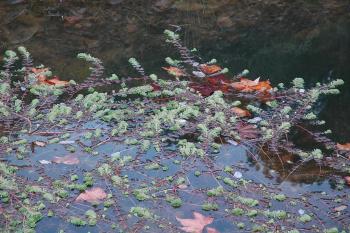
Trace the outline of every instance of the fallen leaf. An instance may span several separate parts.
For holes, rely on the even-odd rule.
[[[347,209],[347,206],[346,205],[342,205],[337,207],[336,208],[335,206],[334,211],[339,212],[343,211],[343,210]]]
[[[348,186],[349,185],[350,187],[350,176],[348,176],[344,177],[344,178]]]
[[[250,117],[251,115],[251,113],[249,111],[242,109],[238,107],[235,107],[230,110],[239,117]]]
[[[170,74],[176,77],[186,76],[185,72],[179,68],[178,67],[174,67],[170,66],[172,67],[161,67],[165,70]]]
[[[46,142],[39,141],[35,141],[33,142],[35,146],[44,147],[46,144]]]
[[[64,26],[68,26],[73,25],[79,22],[82,18],[82,16],[76,16],[72,15],[74,16],[68,16],[64,17]]]
[[[200,213],[196,212],[193,212],[194,219],[184,219],[176,217],[176,219],[180,222],[182,226],[180,229],[188,233],[202,233],[205,227],[213,222],[214,218],[205,216]]]
[[[257,138],[259,134],[257,129],[254,125],[242,123],[238,123],[236,126],[236,128],[238,132],[241,139],[252,139]]]
[[[64,86],[69,84],[69,82],[67,81],[61,80],[56,76],[55,76],[51,79],[47,79],[42,82],[45,83],[49,85],[59,85]]]
[[[45,160],[39,160],[39,163],[41,164],[48,165],[46,164],[51,164],[51,161]]]
[[[346,151],[350,151],[350,143],[341,144],[337,143],[336,146],[338,150]]]
[[[205,228],[207,229],[207,233],[219,233],[219,231],[214,228],[210,227]]]
[[[201,70],[206,74],[213,74],[218,72],[222,70],[222,68],[220,66],[216,65],[211,65],[203,64],[201,65],[200,66]]]
[[[72,154],[68,155],[62,157],[59,157],[55,156],[53,160],[52,161],[52,162],[57,163],[59,163],[67,165],[72,165],[79,164],[80,161],[79,160],[76,155]]]
[[[235,89],[239,91],[246,92],[251,92],[255,91],[262,92],[267,92],[272,89],[272,87],[269,81],[260,81],[260,78],[254,80],[250,80],[245,78],[241,78],[240,81],[241,82],[235,82],[231,83],[231,86]]]
[[[107,195],[103,189],[98,187],[94,187],[96,188],[92,188],[88,190],[87,190],[79,195],[76,199],[76,201],[86,201],[92,203],[97,202],[106,198],[107,196]]]

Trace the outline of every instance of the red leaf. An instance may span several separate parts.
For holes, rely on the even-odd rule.
[[[61,163],[67,165],[72,165],[79,164],[80,161],[79,160],[76,155],[72,154],[68,155],[62,157],[58,157],[56,155],[53,160],[52,161],[52,162],[57,163]]]
[[[188,233],[202,233],[205,227],[213,222],[214,218],[205,216],[200,213],[196,212],[193,212],[194,218],[192,219],[184,219],[176,217],[176,218],[181,224],[182,225],[181,230]]]
[[[94,187],[96,188],[92,188],[88,190],[87,190],[79,195],[76,199],[76,201],[86,201],[92,203],[97,202],[106,198],[107,196],[107,195],[103,189],[98,187]]]
[[[154,92],[155,91],[160,91],[161,89],[160,85],[159,85],[156,83],[152,83],[150,84],[152,87]]]

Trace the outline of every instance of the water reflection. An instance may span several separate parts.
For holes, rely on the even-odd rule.
[[[190,48],[197,47],[206,58],[216,57],[235,72],[248,68],[253,72],[253,76],[261,75],[275,83],[282,81],[288,82],[296,76],[302,76],[311,82],[325,78],[331,70],[334,76],[342,78],[348,81],[340,97],[332,97],[320,107],[321,116],[329,121],[328,126],[336,131],[335,138],[341,141],[350,141],[350,126],[347,122],[350,116],[350,107],[347,101],[350,97],[350,58],[350,22],[348,13],[349,3],[340,0],[324,1],[303,1],[296,3],[281,1],[239,1],[215,0],[201,1],[197,0],[179,1],[172,0],[136,1],[111,0],[102,2],[68,1],[19,1],[9,0],[0,2],[0,31],[1,51],[24,44],[31,51],[37,62],[50,66],[64,79],[80,80],[86,76],[88,71],[86,65],[74,58],[77,53],[82,51],[91,53],[104,61],[108,71],[126,75],[132,72],[126,65],[129,57],[138,57],[148,72],[159,71],[165,57],[176,53],[163,43],[162,31],[174,24],[183,26],[184,32],[184,41]],[[293,183],[311,183],[322,180],[329,174],[335,174],[331,169],[321,168],[316,164],[308,163],[293,171],[293,165],[283,163],[277,158],[266,158],[262,157],[262,165],[253,165],[267,177],[276,177],[276,183],[286,180]]]

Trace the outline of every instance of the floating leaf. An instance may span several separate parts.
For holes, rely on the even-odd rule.
[[[344,177],[344,178],[348,186],[349,185],[350,187],[350,176],[348,176]]]
[[[193,212],[194,219],[184,219],[176,217],[176,218],[181,224],[182,225],[181,230],[182,230],[188,233],[202,233],[205,227],[213,222],[214,219],[211,217],[207,217],[197,212]]]
[[[260,81],[260,78],[258,78],[254,80],[250,80],[245,78],[241,78],[240,81],[241,82],[235,82],[231,83],[231,86],[235,89],[239,91],[246,92],[251,92],[255,91],[262,92],[266,92],[272,89],[272,86],[271,86],[269,81]]]
[[[57,163],[61,163],[67,165],[72,165],[79,164],[80,161],[79,160],[76,155],[72,154],[68,155],[62,157],[58,157],[56,155],[53,160],[52,161],[52,162]]]
[[[214,228],[210,227],[205,228],[207,229],[207,233],[219,233],[219,231]]]
[[[79,195],[76,199],[76,201],[86,201],[92,203],[100,201],[106,198],[107,196],[107,195],[103,189],[98,187],[94,187],[96,188],[92,188],[88,190],[87,190]]]
[[[247,117],[251,116],[251,113],[247,110],[242,109],[238,107],[235,107],[230,110],[239,117]]]
[[[206,74],[213,74],[218,72],[222,70],[222,68],[220,66],[216,65],[211,65],[203,64],[201,65],[200,66],[201,70]]]
[[[185,72],[179,68],[177,67],[169,66],[171,67],[161,67],[165,70],[170,74],[176,77],[186,76]]]
[[[47,79],[43,82],[46,84],[51,85],[62,85],[62,86],[70,84],[68,83],[70,82],[61,80],[56,76],[55,76],[51,79]]]
[[[36,146],[43,147],[46,145],[46,142],[40,141],[35,141],[32,143]]]
[[[337,143],[336,146],[338,150],[346,151],[350,151],[350,143],[341,144]]]

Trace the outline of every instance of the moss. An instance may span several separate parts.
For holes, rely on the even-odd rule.
[[[149,219],[152,218],[152,214],[151,213],[148,209],[141,207],[133,207],[130,209],[130,213],[138,217]]]
[[[219,209],[219,206],[215,203],[211,203],[207,202],[207,203],[202,204],[202,210],[209,211],[215,211]]]
[[[258,212],[257,210],[250,210],[245,214],[249,217],[253,217],[257,216]]]
[[[159,164],[154,162],[155,163],[151,163],[147,165],[146,164],[144,168],[147,170],[157,170],[161,167],[160,166]]]
[[[207,191],[207,195],[210,197],[215,196],[219,196],[223,195],[224,191],[224,188],[221,186],[218,187],[213,189],[211,189]]]
[[[335,227],[331,228],[329,228],[324,230],[324,233],[338,233],[339,232],[337,228]]]
[[[312,221],[312,217],[311,216],[307,214],[304,214],[302,215],[298,218],[300,222],[303,222],[304,223]]]
[[[167,196],[166,200],[169,204],[170,203],[171,206],[175,208],[178,208],[182,206],[182,200],[179,198],[171,196]]]
[[[93,226],[97,224],[97,215],[95,211],[91,210],[87,210],[85,213],[85,215],[88,219],[88,225]]]
[[[151,198],[150,197],[147,193],[148,193],[148,189],[144,188],[145,189],[135,189],[133,192],[133,194],[138,201],[143,201]]]
[[[238,183],[234,180],[227,177],[223,179],[223,182],[227,185],[232,186],[230,187],[237,188],[238,187]]]
[[[240,222],[235,225],[240,229],[244,229],[245,225],[243,222]]]
[[[76,217],[72,216],[71,218],[70,216],[69,222],[74,225],[79,226],[84,226],[88,223],[86,221],[78,217]]]
[[[231,214],[235,215],[236,216],[242,216],[244,213],[243,209],[239,208],[233,208],[235,209],[231,210]]]
[[[286,196],[283,194],[277,194],[273,196],[273,199],[281,202],[286,200]]]

